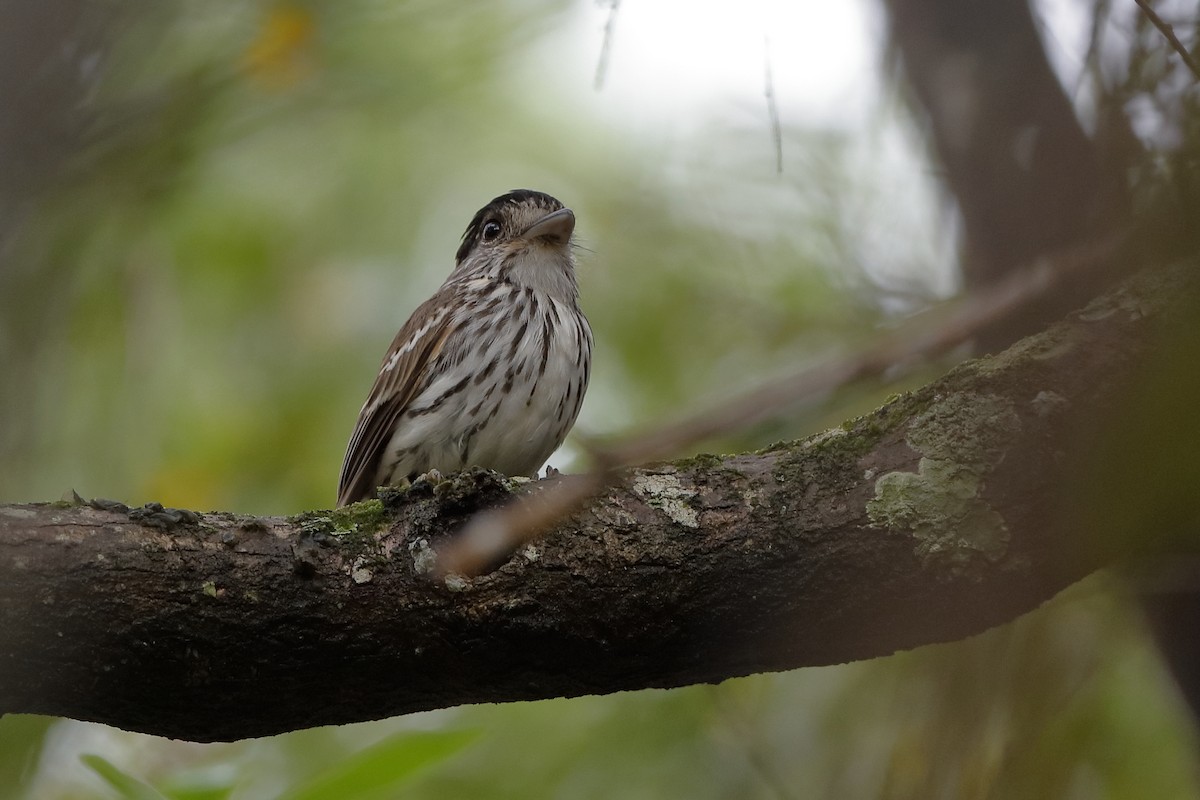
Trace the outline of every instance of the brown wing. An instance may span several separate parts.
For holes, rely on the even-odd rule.
[[[375,480],[385,450],[395,431],[395,426],[412,400],[429,382],[429,367],[439,354],[446,339],[454,330],[452,307],[440,292],[417,309],[397,334],[387,352],[378,375],[360,414],[347,448],[340,474],[337,505],[342,506],[368,497],[376,489]]]

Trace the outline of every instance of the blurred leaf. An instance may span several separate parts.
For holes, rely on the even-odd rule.
[[[93,754],[81,755],[80,760],[94,771],[101,777],[124,798],[128,800],[170,800],[148,784],[126,773],[101,756]]]
[[[220,761],[205,767],[185,767],[164,777],[160,784],[162,793],[172,800],[225,800],[232,795],[239,781],[239,773],[233,762]]]
[[[0,797],[8,797],[5,787],[10,787],[19,791],[36,769],[44,747],[48,731],[57,722],[56,718],[35,715],[17,714],[7,714],[0,718]]]
[[[476,739],[477,731],[455,731],[403,732],[387,738],[334,765],[327,771],[286,791],[278,800],[342,800],[346,798],[365,800],[375,797],[392,797],[391,792],[417,772],[459,752]]]

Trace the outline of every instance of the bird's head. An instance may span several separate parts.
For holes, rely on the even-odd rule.
[[[456,256],[456,272],[464,276],[487,276],[502,277],[524,286],[529,286],[564,301],[573,301],[577,293],[575,282],[571,239],[575,224],[574,213],[554,197],[534,190],[514,190],[491,201],[476,213],[465,231]]]

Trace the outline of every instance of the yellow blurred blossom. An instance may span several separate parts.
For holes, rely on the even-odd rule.
[[[256,38],[246,50],[243,61],[244,68],[250,76],[267,88],[279,90],[291,87],[309,75],[315,68],[313,49],[316,27],[312,13],[306,8],[290,4],[274,6],[266,16]]]

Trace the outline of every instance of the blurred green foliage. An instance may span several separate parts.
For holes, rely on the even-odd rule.
[[[597,436],[649,425],[851,343],[884,321],[883,295],[907,310],[945,283],[927,270],[940,255],[935,193],[918,162],[913,132],[893,108],[883,108],[868,132],[785,128],[786,172],[776,176],[769,134],[712,119],[698,136],[654,149],[591,109],[551,79],[555,69],[540,44],[565,34],[573,9],[552,0],[473,5],[469,14],[434,1],[279,5],[190,1],[145,10],[109,30],[103,79],[89,99],[90,127],[5,250],[0,275],[0,502],[56,499],[65,491],[202,509],[284,514],[331,504],[342,448],[384,348],[401,321],[448,273],[459,234],[473,212],[494,195],[521,185],[551,192],[578,213],[583,302],[597,335],[596,372],[578,429]],[[174,800],[355,797],[759,798],[1200,797],[1196,735],[1118,588],[1095,579],[1035,614],[977,639],[858,664],[731,681],[719,686],[454,710],[226,745],[189,745],[77,723],[11,715],[0,720],[0,797],[56,799],[164,796]],[[805,432],[812,419],[734,435],[712,446],[731,450]],[[873,261],[904,279],[885,286]],[[899,143],[909,168],[883,156]]]
[[[127,800],[168,800],[165,796],[148,784],[124,772],[107,760],[97,755],[83,755],[80,760],[89,767],[123,798]]]
[[[184,506],[279,513],[328,504],[342,446],[381,352],[407,314],[449,272],[457,238],[476,207],[509,187],[532,186],[557,194],[580,213],[582,292],[604,351],[580,429],[603,434],[658,417],[812,353],[872,324],[876,312],[832,283],[864,286],[836,199],[854,193],[839,184],[851,157],[842,135],[790,131],[785,145],[811,161],[804,180],[782,180],[741,154],[752,134],[713,127],[718,149],[678,179],[647,180],[655,161],[608,123],[526,82],[514,62],[523,42],[545,35],[564,10],[532,2],[470,15],[446,14],[438,4],[357,3],[331,8],[205,5],[156,12],[116,40],[95,128],[57,191],[27,225],[0,292],[6,338],[17,343],[0,400],[7,418],[27,421],[0,432],[0,499],[53,499],[67,491]],[[547,101],[562,112],[548,120]]]

